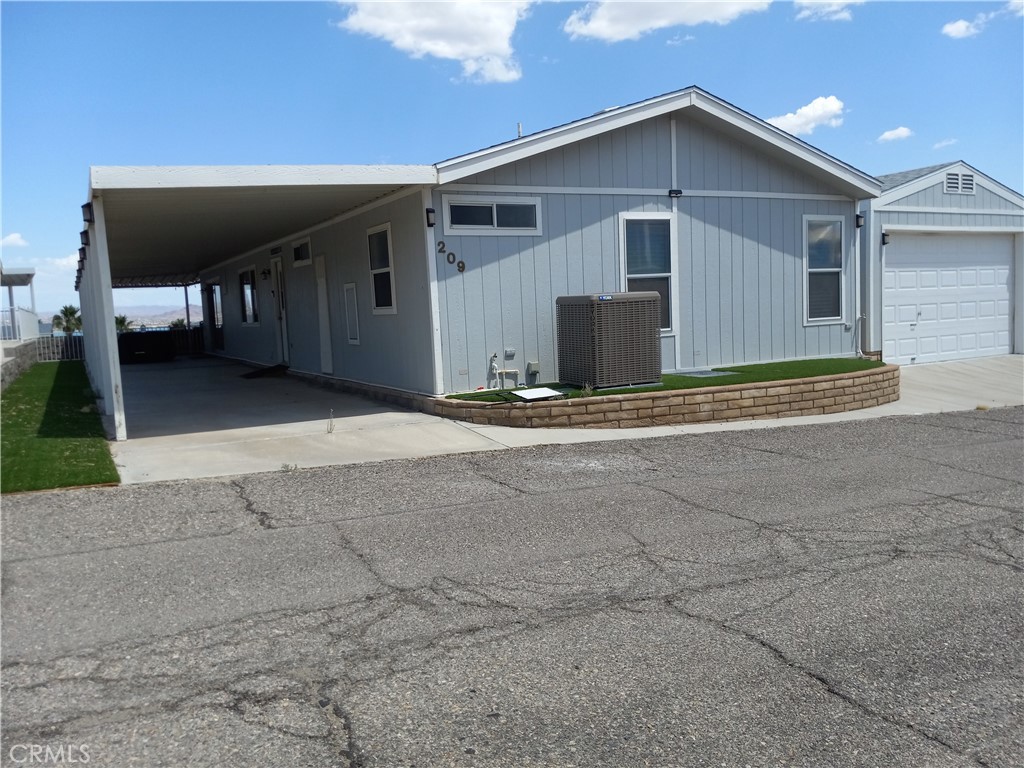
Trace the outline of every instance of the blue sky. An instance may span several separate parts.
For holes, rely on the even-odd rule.
[[[866,172],[880,174],[961,159],[1013,189],[1024,189],[1024,2],[752,2],[558,3],[521,2],[349,3],[279,2],[1,2],[0,7],[0,119],[2,123],[2,258],[5,266],[35,266],[37,306],[43,313],[79,301],[73,289],[81,205],[86,199],[89,165],[314,164],[431,163],[513,138],[520,121],[527,133],[695,84]],[[115,305],[182,304],[181,290],[115,291]]]

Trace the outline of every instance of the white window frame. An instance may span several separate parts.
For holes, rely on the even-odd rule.
[[[670,252],[670,272],[653,274],[635,275],[638,278],[668,277],[670,305],[668,309],[669,327],[660,329],[663,337],[675,334],[678,321],[677,310],[679,302],[679,287],[677,279],[678,264],[677,247],[676,215],[670,212],[621,212],[619,216],[619,241],[620,287],[621,292],[628,292],[628,271],[626,247],[626,226],[628,221],[645,220],[667,220],[669,224]]]
[[[260,278],[260,274],[256,269],[256,265],[250,265],[238,270],[238,280],[237,282],[240,292],[238,309],[241,313],[241,325],[244,327],[258,327],[260,324],[260,303],[258,287],[258,281]],[[252,272],[252,281],[249,289],[252,295],[253,321],[248,321],[244,312],[245,302],[245,293],[247,289],[242,282],[242,275],[248,272]]]
[[[346,334],[348,344],[353,345],[360,345],[358,306],[357,288],[355,283],[346,283],[343,287],[344,300],[345,304]],[[354,319],[354,323],[349,321]]]
[[[291,256],[293,268],[297,268],[309,266],[313,263],[313,255],[311,243],[311,238],[305,237],[291,243]],[[295,250],[303,245],[304,243],[307,247],[309,255],[306,259],[300,261],[295,259]]]
[[[832,214],[804,214],[802,218],[803,262],[802,276],[803,284],[804,326],[820,326],[844,324],[847,310],[846,285],[846,274],[848,261],[847,236],[847,221],[845,216]],[[817,269],[811,270],[809,266],[809,250],[808,227],[811,222],[840,223],[841,264],[839,268]],[[809,313],[809,276],[813,273],[838,273],[840,277],[839,292],[839,316],[826,318],[810,318]]]
[[[484,234],[500,236],[543,236],[541,200],[540,196],[464,196],[442,195],[442,210],[444,233],[447,237],[462,234]],[[498,227],[496,207],[499,204],[534,205],[536,212],[536,228],[518,228]],[[477,226],[467,225],[452,225],[451,221],[450,208],[451,204],[460,205],[468,205],[491,206],[494,224]]]
[[[946,172],[944,179],[944,193],[950,194],[975,195],[977,186],[974,173]],[[965,189],[965,179],[970,184],[970,190]]]
[[[394,271],[395,263],[395,256],[391,231],[391,224],[388,222],[366,230],[367,256],[367,264],[369,268],[370,280],[370,289],[372,313],[376,315],[397,314],[397,300]],[[373,269],[370,261],[369,240],[370,236],[382,232],[386,232],[389,261],[388,268]],[[391,292],[391,306],[378,308],[374,276],[385,272],[389,273]]]

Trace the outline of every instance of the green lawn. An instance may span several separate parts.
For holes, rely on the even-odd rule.
[[[826,358],[751,365],[721,367],[712,370],[731,372],[731,375],[716,377],[698,377],[675,374],[664,374],[660,383],[636,387],[593,390],[593,396],[628,393],[664,391],[728,385],[788,380],[861,371],[883,366],[884,362],[851,358]],[[520,402],[511,390],[490,390],[486,391],[449,395],[449,398],[483,402]],[[543,385],[563,392],[567,398],[581,397],[581,390],[551,382]]]
[[[118,483],[119,479],[108,445],[83,363],[78,360],[36,364],[11,384],[3,394],[0,406],[0,490],[4,493],[106,483]]]

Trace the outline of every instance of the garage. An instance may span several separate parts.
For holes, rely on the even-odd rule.
[[[1014,236],[994,233],[964,234],[894,232],[886,249],[883,277],[883,359],[903,365],[1007,354],[1012,353],[1013,259]]]
[[[859,216],[863,303],[861,351],[891,363],[913,365],[1024,353],[1024,196],[961,161],[879,176],[882,187],[881,197],[862,203]]]

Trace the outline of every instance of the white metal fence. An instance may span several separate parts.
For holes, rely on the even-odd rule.
[[[40,336],[35,341],[38,361],[42,362],[64,360],[84,360],[83,336]]]

